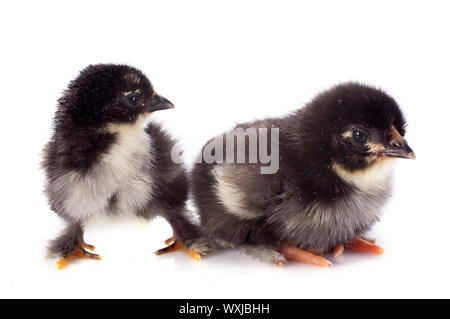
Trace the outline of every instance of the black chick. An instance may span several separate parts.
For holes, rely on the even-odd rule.
[[[137,215],[148,219],[157,215],[162,216],[168,220],[178,238],[190,237],[189,223],[185,222],[185,204],[188,194],[188,178],[184,167],[172,161],[171,154],[175,141],[156,123],[147,123],[148,116],[155,111],[173,108],[173,104],[155,92],[152,85],[145,75],[137,69],[126,65],[101,64],[87,66],[70,84],[58,102],[58,106],[54,119],[54,131],[51,140],[44,148],[42,165],[46,176],[45,190],[51,209],[64,219],[67,225],[62,234],[51,242],[48,248],[49,255],[63,257],[59,262],[59,268],[64,267],[71,258],[84,257],[99,259],[99,255],[91,253],[94,247],[83,242],[83,225],[89,220],[101,215],[112,215],[124,213]],[[182,231],[178,228],[183,223]]]
[[[261,168],[266,166],[259,155],[255,163],[249,163],[250,136],[245,139],[245,163],[213,163],[205,161],[195,164],[192,174],[192,186],[193,198],[200,216],[203,235],[213,248],[241,248],[250,254],[263,260],[282,265],[287,261],[285,257],[326,267],[332,263],[317,255],[334,250],[335,255],[342,254],[345,245],[364,251],[380,254],[384,251],[372,241],[363,240],[365,234],[380,217],[383,205],[390,195],[391,168],[395,158],[416,158],[403,137],[405,133],[405,120],[395,100],[381,90],[357,83],[349,83],[336,86],[318,95],[303,108],[283,118],[270,119],[237,125],[248,133],[253,127],[259,140],[264,135],[269,142],[268,149],[275,154],[279,153],[279,169],[273,174],[261,174]],[[233,137],[234,149],[230,151],[223,141],[223,158],[236,159],[238,150],[242,148]],[[272,139],[274,130],[258,130],[262,128],[278,128],[279,138]],[[217,154],[218,149],[213,147],[213,153]]]

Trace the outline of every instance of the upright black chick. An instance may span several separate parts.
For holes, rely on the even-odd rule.
[[[42,165],[46,175],[45,189],[51,208],[66,221],[67,226],[62,234],[51,242],[48,248],[49,255],[62,257],[59,263],[60,268],[64,267],[72,257],[84,257],[99,259],[99,255],[88,252],[86,249],[93,250],[93,246],[85,244],[83,238],[83,225],[89,220],[97,216],[127,213],[149,218],[158,215],[165,217],[171,224],[178,239],[194,236],[189,229],[189,224],[185,215],[185,204],[188,194],[188,181],[186,172],[183,166],[172,161],[171,154],[175,141],[164,132],[159,125],[146,122],[151,112],[172,108],[172,103],[155,93],[152,84],[142,72],[130,66],[109,64],[100,64],[87,66],[70,84],[59,101],[54,120],[54,131],[50,142],[45,146]],[[183,222],[183,228],[178,227]]]
[[[404,139],[405,129],[405,120],[395,100],[381,90],[357,83],[347,83],[332,88],[320,94],[303,108],[283,118],[262,120],[236,126],[245,130],[254,128],[259,139],[264,135],[273,154],[279,153],[279,169],[273,174],[261,174],[261,167],[267,166],[259,157],[253,164],[249,163],[251,142],[248,135],[245,140],[246,164],[198,162],[192,171],[192,184],[193,198],[199,212],[203,234],[214,248],[242,248],[255,257],[281,265],[286,262],[286,257],[326,267],[331,263],[323,257],[314,255],[334,250],[336,255],[341,254],[345,245],[364,251],[380,254],[383,249],[361,238],[380,217],[382,208],[390,193],[391,168],[395,158],[416,158]],[[223,142],[223,158],[229,158],[230,152]],[[236,159],[237,151],[243,147],[236,146],[230,158]],[[278,129],[278,132],[259,128]],[[271,139],[275,132],[279,138]],[[258,149],[267,146],[259,144]]]

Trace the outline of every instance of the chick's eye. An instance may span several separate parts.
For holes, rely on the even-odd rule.
[[[353,139],[358,143],[365,143],[368,139],[368,135],[364,132],[358,130],[354,130],[356,131],[353,131]]]
[[[126,96],[126,102],[131,105],[134,106],[137,104],[139,98],[139,94],[137,93],[131,93]]]

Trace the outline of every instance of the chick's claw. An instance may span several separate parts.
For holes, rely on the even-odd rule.
[[[332,263],[323,257],[319,256],[307,251],[288,245],[284,244],[279,247],[279,251],[287,258],[296,260],[302,262],[315,265],[322,267],[327,267],[333,265]]]
[[[166,240],[166,244],[167,242],[169,243],[168,246],[160,249],[155,252],[156,255],[160,255],[178,251],[186,249],[186,247],[180,241],[176,240],[171,243],[170,242],[169,240]]]
[[[81,246],[85,249],[87,249],[91,251],[94,251],[95,250],[95,246],[88,244],[84,242],[82,242]]]
[[[333,252],[335,258],[336,257],[341,256],[343,254],[344,250],[345,250],[344,245],[340,244],[341,245],[336,246]]]
[[[173,236],[171,236],[171,237],[165,240],[164,243],[167,245],[169,245],[175,241],[175,237]]]
[[[196,251],[192,249],[188,249],[182,242],[173,237],[166,240],[166,243],[170,243],[172,238],[173,239],[172,243],[166,247],[158,250],[154,253],[157,255],[161,255],[169,253],[178,251],[182,251],[186,252],[189,256],[196,260],[201,260],[201,255]]]
[[[357,237],[353,243],[348,244],[349,247],[355,250],[359,251],[378,255],[382,255],[384,253],[384,249],[374,244],[375,240],[372,240],[368,241],[363,239],[359,237]]]
[[[89,252],[84,249],[84,245],[83,244],[81,248],[77,248],[70,253],[66,256],[62,257],[57,263],[58,270],[59,269],[63,269],[69,264],[71,260],[79,258],[86,258],[90,259],[101,260],[102,258],[100,255]],[[88,245],[89,246],[93,247],[94,246]]]
[[[68,265],[69,261],[67,258],[63,257],[57,262],[57,268],[61,270],[62,269],[63,269]]]
[[[201,254],[196,251],[192,249],[188,249],[187,252],[187,254],[191,257],[196,260],[201,260]]]

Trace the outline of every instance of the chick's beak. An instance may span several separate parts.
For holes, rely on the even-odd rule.
[[[403,138],[393,125],[391,131],[391,138],[389,142],[389,147],[380,151],[380,154],[385,157],[398,158],[412,159],[416,159],[416,156],[413,150],[409,146],[404,138]]]
[[[174,108],[174,106],[170,101],[163,97],[157,94],[154,94],[151,99],[146,106],[146,111],[149,112],[154,112],[159,110],[163,110],[167,109]]]

